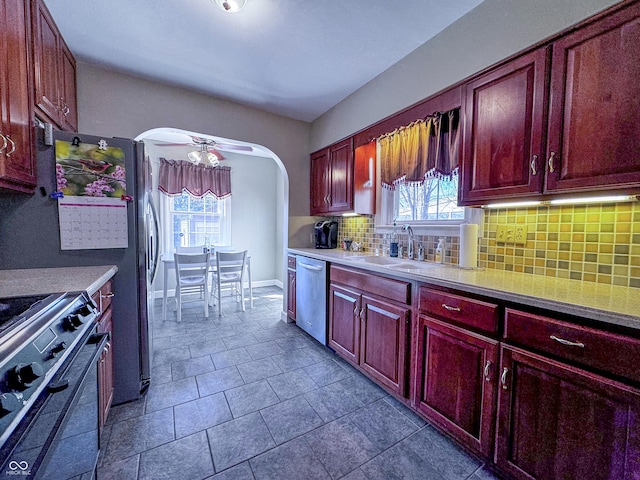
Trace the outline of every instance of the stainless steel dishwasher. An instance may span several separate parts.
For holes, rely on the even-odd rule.
[[[298,255],[296,259],[296,324],[323,345],[327,345],[327,283],[326,262]]]

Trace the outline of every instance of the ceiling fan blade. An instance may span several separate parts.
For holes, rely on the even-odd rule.
[[[254,149],[250,146],[243,145],[227,144],[215,142],[215,146],[220,149],[225,150],[246,151],[250,152]]]
[[[195,146],[195,144],[191,143],[155,143],[155,146],[162,147],[180,147],[191,146]]]
[[[212,153],[217,156],[220,161],[224,160],[225,158],[218,150],[211,148],[210,148],[207,150],[211,153]]]

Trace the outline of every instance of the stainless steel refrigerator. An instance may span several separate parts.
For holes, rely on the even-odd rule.
[[[116,264],[119,270],[113,280],[115,299],[113,304],[114,392],[114,405],[139,398],[148,386],[151,379],[152,332],[150,324],[151,305],[150,286],[157,268],[158,254],[157,241],[159,237],[157,219],[149,191],[151,187],[150,168],[144,154],[144,144],[129,139],[100,137],[53,130],[53,138],[45,142],[44,129],[36,128],[38,185],[34,195],[11,193],[0,193],[0,269],[10,269],[100,265]],[[61,250],[57,200],[51,198],[50,194],[56,190],[55,139],[73,143],[75,137],[80,142],[97,145],[103,139],[111,146],[122,148],[125,156],[126,192],[133,200],[127,204],[128,248],[119,248],[82,250]]]

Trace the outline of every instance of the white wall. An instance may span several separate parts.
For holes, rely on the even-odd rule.
[[[476,8],[387,70],[313,122],[311,130],[310,150],[314,151],[352,134],[427,97],[604,9],[618,2],[614,0],[486,0]]]

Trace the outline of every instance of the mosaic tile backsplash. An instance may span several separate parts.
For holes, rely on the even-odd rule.
[[[571,205],[543,207],[485,210],[484,235],[479,241],[478,263],[480,267],[514,271],[518,272],[640,288],[640,202],[613,204]],[[372,253],[386,251],[388,240],[384,235],[374,233],[374,216],[338,217],[339,227],[339,244],[345,236],[363,244],[366,251]],[[526,245],[511,245],[495,242],[498,224],[526,224],[528,228]],[[457,264],[459,256],[459,237],[445,237],[446,249],[445,263]],[[424,244],[426,261],[433,261],[438,237],[415,235],[416,241]],[[406,240],[406,236],[401,236],[401,243]]]

